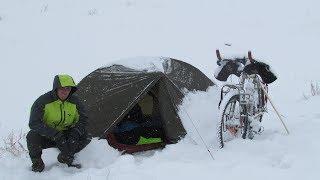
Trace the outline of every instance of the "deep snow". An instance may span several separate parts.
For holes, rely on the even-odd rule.
[[[59,73],[67,73],[73,76],[78,82],[89,73],[97,68],[111,63],[116,60],[129,58],[135,65],[137,60],[131,57],[152,56],[172,57],[183,60],[197,67],[218,84],[214,77],[216,66],[215,48],[220,48],[222,55],[246,54],[247,50],[252,50],[254,56],[269,63],[277,73],[279,79],[269,87],[271,97],[283,116],[291,134],[287,136],[271,107],[263,122],[266,132],[252,140],[234,140],[221,150],[215,148],[216,127],[215,123],[217,116],[218,88],[212,88],[205,92],[192,92],[185,99],[179,112],[188,131],[188,136],[179,143],[167,147],[161,151],[152,151],[135,155],[127,155],[121,156],[103,140],[95,140],[77,156],[77,160],[83,164],[84,168],[80,170],[66,167],[56,162],[57,151],[53,149],[45,150],[43,157],[47,166],[44,173],[38,174],[30,171],[30,161],[26,152],[16,158],[7,152],[0,153],[0,179],[166,179],[232,179],[236,178],[261,179],[317,179],[319,172],[320,128],[319,96],[303,100],[303,94],[309,94],[311,81],[319,84],[318,42],[320,41],[320,16],[318,9],[320,2],[313,0],[300,1],[296,0],[271,1],[235,0],[216,1],[208,0],[81,0],[0,0],[0,80],[2,84],[0,89],[1,99],[0,137],[5,139],[12,130],[16,133],[28,131],[28,118],[31,105],[39,95],[51,89],[53,76]],[[214,160],[210,158],[208,152],[190,122],[190,117],[213,154]],[[4,146],[4,142],[0,142],[0,147]]]

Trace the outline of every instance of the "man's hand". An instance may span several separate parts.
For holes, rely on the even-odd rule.
[[[74,154],[78,148],[80,139],[80,135],[79,131],[75,128],[71,128],[67,134],[68,138],[67,136],[67,143],[65,144],[68,144],[69,150],[71,154]]]
[[[74,143],[79,141],[80,139],[80,134],[79,130],[75,128],[71,128],[69,132],[69,138],[68,136],[69,143]]]
[[[64,153],[68,153],[69,151],[69,149],[66,136],[65,135],[63,132],[60,132],[56,134],[53,138],[53,139],[56,143],[59,150]]]
[[[56,142],[57,143],[60,141],[62,141],[66,139],[63,132],[61,132],[63,131],[59,132],[55,135],[53,136],[52,140]]]

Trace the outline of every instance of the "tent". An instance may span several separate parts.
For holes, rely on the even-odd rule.
[[[131,67],[125,64],[115,64],[97,69],[88,75],[79,82],[77,94],[85,106],[88,116],[88,132],[95,137],[106,138],[110,145],[118,149],[129,153],[162,147],[168,144],[175,143],[180,139],[185,136],[186,132],[178,114],[178,107],[187,91],[206,91],[209,86],[213,86],[215,84],[199,70],[191,65],[182,61],[170,58],[156,58],[161,68],[154,68]],[[144,118],[159,121],[164,135],[163,141],[158,143],[137,145],[130,145],[124,144],[118,141],[114,134],[114,130],[117,126],[137,103],[141,108]]]

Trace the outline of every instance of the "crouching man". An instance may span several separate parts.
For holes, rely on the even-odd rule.
[[[27,135],[27,144],[32,164],[32,171],[37,172],[42,172],[45,166],[41,157],[43,149],[54,147],[58,148],[60,152],[57,158],[60,163],[68,164],[66,165],[79,168],[82,165],[73,163],[75,153],[81,151],[84,147],[90,143],[85,127],[87,118],[83,106],[77,97],[73,94],[77,89],[74,81],[70,75],[57,75],[54,79],[52,92],[50,91],[42,95],[36,100],[32,106],[29,123],[30,130]]]

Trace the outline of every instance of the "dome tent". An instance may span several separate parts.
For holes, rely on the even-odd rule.
[[[178,107],[187,91],[206,91],[209,86],[213,86],[215,84],[199,70],[191,65],[182,61],[170,58],[164,58],[151,58],[156,63],[151,63],[153,66],[143,69],[145,57],[136,67],[126,64],[119,63],[97,69],[80,81],[77,93],[86,108],[88,116],[88,130],[93,136],[107,139],[110,145],[122,151],[131,152],[141,151],[155,148],[170,143],[175,143],[187,133],[184,128],[178,113]],[[127,145],[117,142],[113,135],[113,129],[117,126],[136,104],[139,104],[143,113],[143,117],[154,119],[161,122],[161,125],[165,138],[163,142],[156,145]],[[137,58],[135,62],[140,61]]]

